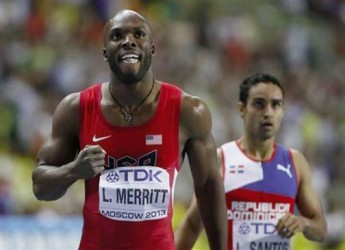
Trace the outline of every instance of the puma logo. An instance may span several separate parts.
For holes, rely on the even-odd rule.
[[[277,165],[277,169],[284,172],[291,178],[292,178],[292,175],[290,170],[291,166],[290,164],[286,167],[282,166],[284,165],[278,164]]]

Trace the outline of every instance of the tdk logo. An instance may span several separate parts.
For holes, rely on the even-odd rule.
[[[120,180],[126,182],[133,182],[131,181],[138,182],[148,181],[153,182],[162,182],[160,178],[159,177],[162,172],[161,170],[143,169],[137,168],[139,169],[129,169],[123,168],[125,169],[119,169],[109,172],[106,178],[107,182],[116,182]]]
[[[254,227],[254,230],[256,234],[262,234],[262,233],[266,235],[271,235],[275,233],[275,225],[271,223],[254,223],[254,222],[250,225]]]
[[[114,171],[112,171],[108,173],[106,177],[107,182],[117,182],[119,179],[119,175]]]
[[[246,223],[242,223],[239,228],[239,233],[242,234],[246,235],[250,233],[250,226]]]

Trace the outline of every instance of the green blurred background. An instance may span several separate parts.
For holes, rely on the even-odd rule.
[[[213,131],[217,146],[236,138],[242,133],[241,120],[236,111],[239,83],[248,75],[258,71],[265,71],[274,74],[286,85],[286,116],[278,137],[279,141],[304,152],[312,167],[314,186],[321,198],[329,226],[329,236],[325,244],[314,244],[297,235],[293,241],[294,249],[308,250],[329,249],[345,250],[345,42],[345,1],[337,0],[230,0],[226,1],[186,0],[175,1],[171,0],[127,0],[0,0],[0,223],[1,229],[0,248],[4,250],[27,249],[76,249],[79,239],[83,198],[83,182],[76,183],[61,200],[53,202],[37,202],[32,193],[31,173],[38,149],[50,131],[53,112],[57,104],[66,94],[80,90],[95,83],[108,80],[108,67],[102,57],[102,30],[106,20],[119,10],[125,8],[136,10],[148,19],[152,24],[157,51],[153,64],[156,78],[178,85],[191,94],[200,96],[209,104],[213,118]],[[178,178],[175,193],[174,228],[178,225],[188,206],[193,193],[191,176],[186,161]],[[207,249],[204,232],[194,249]],[[70,232],[73,237],[66,241],[66,232]]]

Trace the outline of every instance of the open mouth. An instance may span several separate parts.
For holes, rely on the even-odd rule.
[[[273,127],[273,124],[269,122],[265,122],[261,124],[263,126],[261,127],[269,128]]]
[[[138,62],[139,60],[139,56],[135,54],[126,54],[120,57],[121,62],[128,64],[134,64]]]

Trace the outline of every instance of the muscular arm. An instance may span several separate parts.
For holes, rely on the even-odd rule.
[[[211,132],[211,118],[210,113],[206,105],[198,99],[190,96],[184,97],[182,105],[182,125],[188,137],[185,150],[188,156],[190,167],[194,182],[194,188],[196,201],[206,232],[211,249],[226,249],[227,241],[227,224],[225,198],[223,184],[217,168],[216,148],[214,142]],[[201,229],[199,226],[196,230],[197,234],[195,240]]]
[[[38,200],[55,200],[63,196],[67,190],[76,180],[90,178],[102,170],[99,165],[104,163],[102,157],[104,153],[99,146],[89,146],[84,149],[77,155],[79,149],[78,134],[78,116],[79,94],[72,94],[63,99],[56,109],[53,120],[52,133],[39,151],[36,166],[32,174],[33,187],[33,191]]]
[[[305,158],[301,153],[297,151],[293,151],[293,158],[300,177],[300,183],[297,197],[296,202],[298,208],[300,212],[299,216],[288,214],[279,220],[277,227],[279,233],[284,236],[283,226],[288,226],[288,231],[294,234],[298,232],[302,232],[307,239],[320,242],[324,240],[327,234],[327,227],[322,208],[318,197],[312,187],[310,168]]]
[[[186,214],[178,228],[175,233],[176,249],[179,250],[191,250],[194,245],[203,228],[202,222],[198,209],[197,203],[195,197],[194,197],[190,205]]]
[[[176,245],[177,250],[188,250],[192,248],[197,240],[203,228],[202,221],[199,212],[196,200],[195,195],[190,205],[186,214],[178,228],[175,233],[175,237]],[[221,151],[219,148],[217,151],[217,159],[219,171],[221,171]]]

